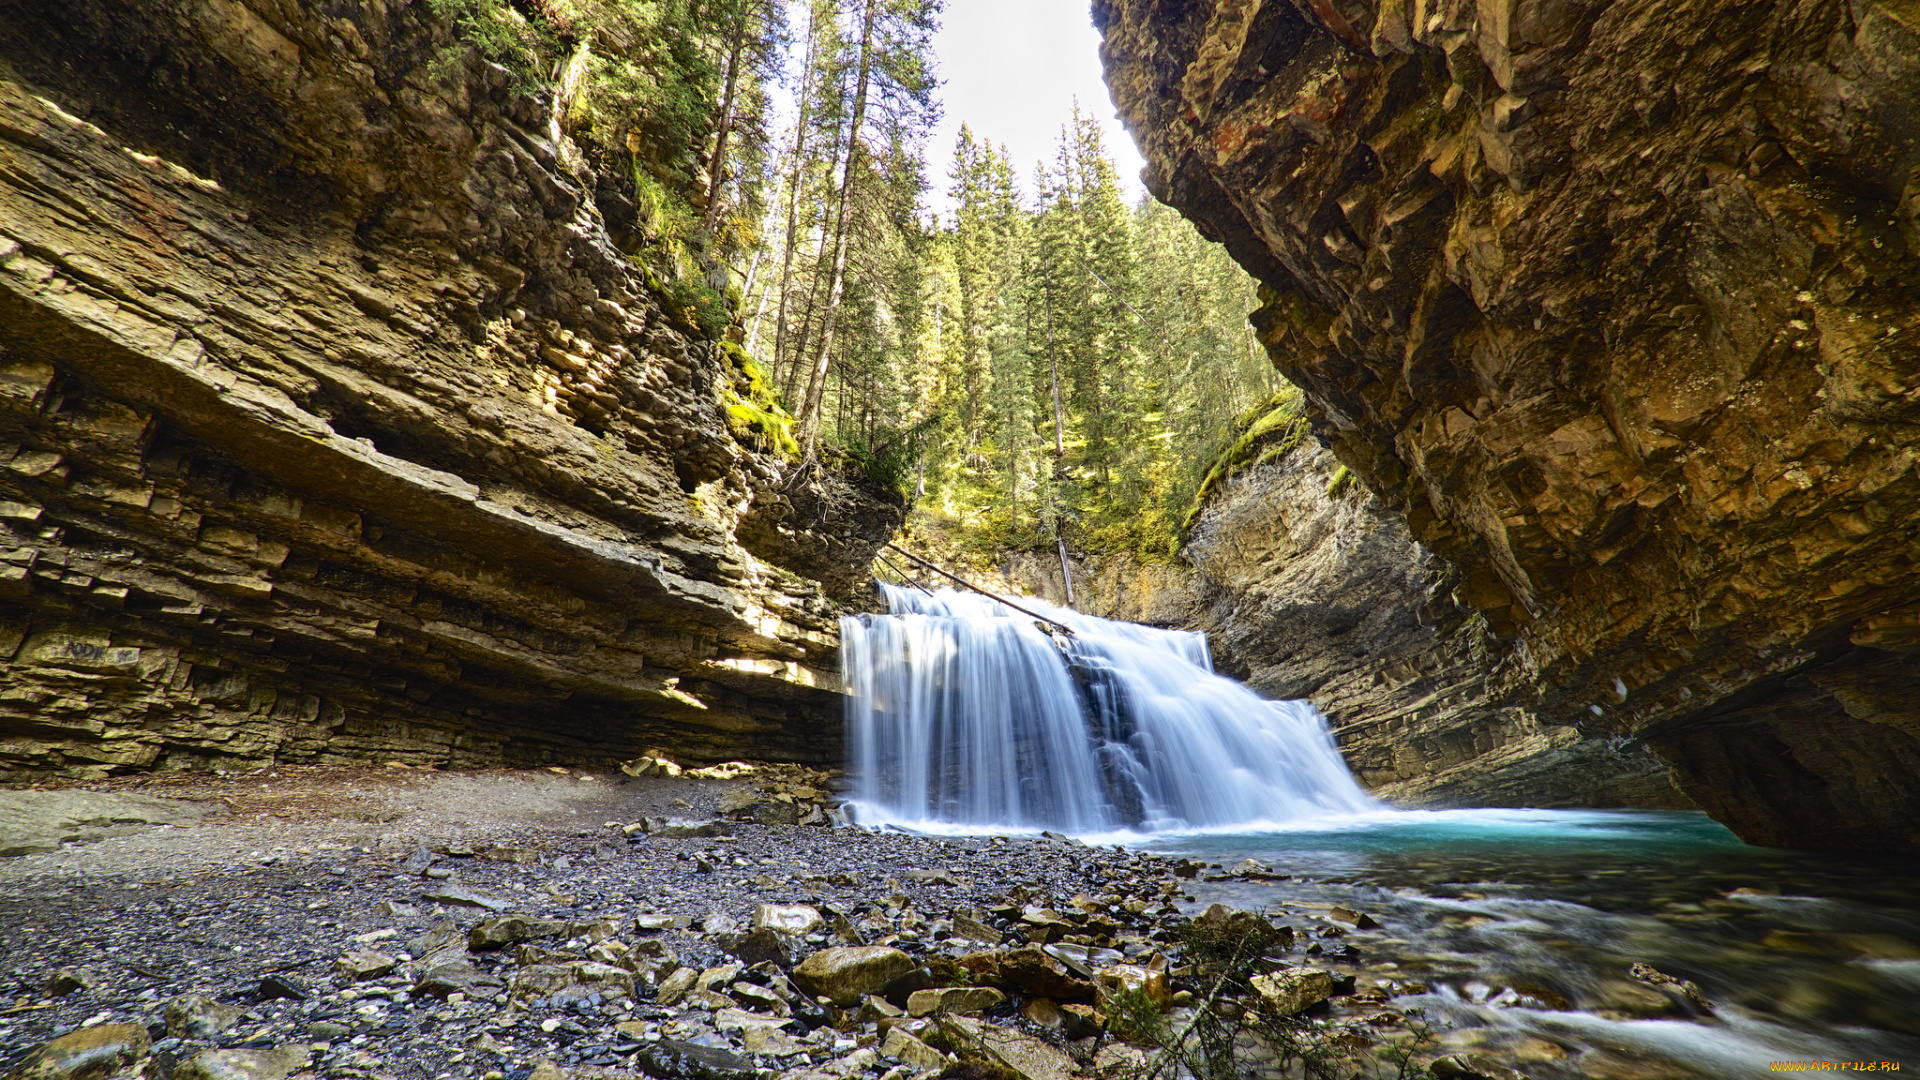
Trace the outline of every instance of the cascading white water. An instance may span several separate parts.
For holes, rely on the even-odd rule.
[[[1097,619],[1023,597],[1020,604],[1074,628],[1075,636],[1056,639],[1029,618],[985,597],[945,590],[928,594],[882,585],[892,613],[842,619],[851,802],[860,821],[917,827],[1046,828],[1081,834],[1237,827],[1381,809],[1352,779],[1321,716],[1305,701],[1264,701],[1241,685],[1213,673],[1204,635]]]

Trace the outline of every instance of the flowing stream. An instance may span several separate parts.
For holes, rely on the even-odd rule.
[[[1364,909],[1384,925],[1346,931],[1316,916],[1299,928],[1320,939],[1337,968],[1394,988],[1448,1050],[1491,1053],[1529,1077],[1711,1078],[1764,1075],[1778,1062],[1880,1062],[1920,1069],[1920,869],[1910,861],[1796,853],[1749,847],[1700,813],[1570,810],[1395,811],[1368,797],[1351,778],[1320,715],[1304,702],[1268,702],[1212,672],[1203,635],[1112,623],[1025,599],[1020,603],[1075,628],[1071,639],[981,596],[885,587],[892,614],[843,620],[852,806],[860,823],[953,834],[1013,834],[1055,829],[1095,843],[1118,842],[1205,859],[1213,869],[1193,885],[1192,910],[1219,899],[1252,910]],[[1697,984],[1710,1009],[1682,1008],[1629,976],[1636,962]],[[1252,858],[1265,870],[1235,877],[1232,868]]]

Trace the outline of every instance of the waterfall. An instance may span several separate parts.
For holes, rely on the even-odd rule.
[[[945,590],[930,595],[882,584],[892,614],[842,618],[851,804],[860,821],[922,827],[1056,829],[1075,834],[1240,827],[1381,809],[1352,779],[1320,714],[1304,701],[1268,701],[1212,671],[1205,635],[1098,619],[1022,597],[1021,604],[1075,629],[1072,636],[1051,634],[1035,621],[985,597]]]

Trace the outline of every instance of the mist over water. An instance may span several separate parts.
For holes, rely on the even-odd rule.
[[[1073,636],[1050,633],[1032,619],[983,596],[944,590],[932,594],[883,585],[891,615],[847,617],[842,622],[851,801],[860,822],[945,831],[1054,829],[1080,836],[1242,829],[1383,809],[1352,778],[1321,716],[1306,702],[1270,702],[1212,671],[1204,635],[1101,620],[1023,597],[1021,605],[1074,628]]]

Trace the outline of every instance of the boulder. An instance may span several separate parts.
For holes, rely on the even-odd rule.
[[[45,1043],[26,1058],[10,1075],[10,1080],[92,1080],[127,1072],[148,1052],[152,1040],[144,1027],[127,1024],[102,1024],[75,1031]]]
[[[984,987],[949,987],[920,990],[909,995],[906,1011],[909,1016],[918,1017],[953,1014],[967,1014],[978,1013],[999,1005],[1006,1001],[1006,995],[996,989]]]
[[[239,1018],[240,1010],[217,1001],[203,994],[190,993],[177,996],[166,1003],[163,1012],[169,1034],[179,1038],[212,1041],[233,1027]]]
[[[883,1056],[920,1070],[939,1070],[949,1064],[952,1059],[899,1026],[888,1029],[880,1050]]]
[[[509,944],[566,934],[571,924],[563,920],[519,915],[509,915],[483,920],[468,931],[468,947],[475,952],[497,949]]]
[[[918,964],[901,950],[877,946],[859,947],[835,947],[819,951],[806,958],[792,973],[794,982],[807,993],[832,1000],[834,1004],[844,1007],[857,1004],[864,995],[883,992],[891,983],[917,970]]]
[[[1286,967],[1272,973],[1253,977],[1250,982],[1265,1007],[1283,1016],[1293,1016],[1326,1000],[1334,993],[1334,983],[1331,974],[1325,971],[1301,967]]]
[[[980,1057],[1024,1080],[1076,1080],[1078,1072],[1074,1061],[1061,1051],[1034,1037],[960,1016],[946,1016],[940,1020],[940,1032],[957,1046],[963,1048],[963,1055]]]
[[[817,908],[803,904],[762,904],[756,909],[751,925],[753,929],[770,929],[787,935],[804,936],[822,928],[825,924],[824,918]]]

